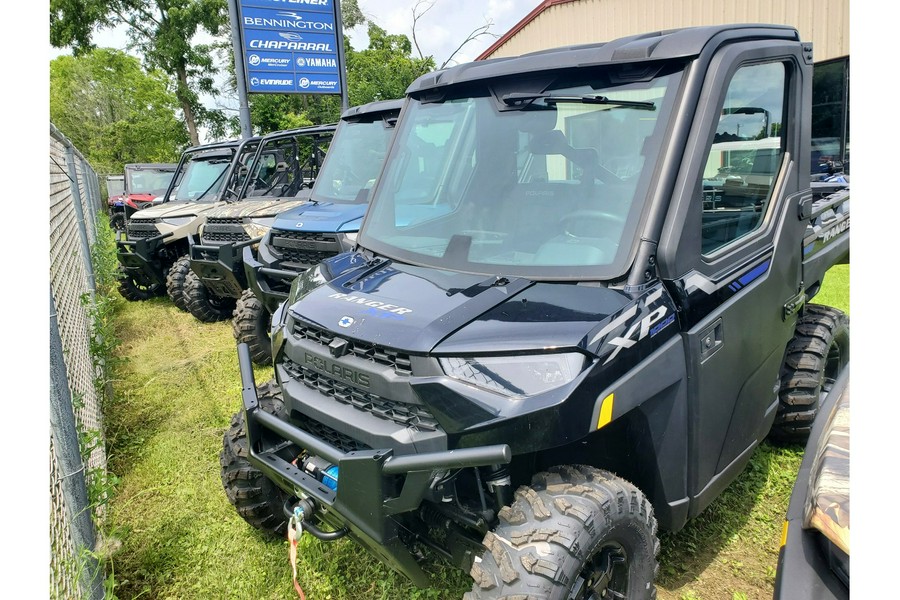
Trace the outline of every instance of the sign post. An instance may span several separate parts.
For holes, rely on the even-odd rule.
[[[239,101],[239,119],[242,139],[252,138],[252,127],[246,85],[246,78],[244,64],[242,58],[242,48],[237,0],[228,0],[228,4],[231,24],[232,43],[235,62],[236,85]]]
[[[347,108],[344,55],[338,0],[230,0],[236,3],[240,41],[240,56],[236,55],[236,63],[242,61],[247,92],[254,93],[341,94],[343,108]]]

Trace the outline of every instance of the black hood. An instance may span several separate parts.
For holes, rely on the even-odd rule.
[[[293,314],[312,324],[350,338],[413,353],[463,353],[506,352],[580,347],[586,349],[593,345],[590,333],[615,313],[634,301],[629,295],[606,288],[562,283],[541,283],[522,278],[508,278],[446,271],[397,263],[382,259],[368,260],[364,255],[347,253],[329,260],[303,277],[302,287],[307,289],[301,300],[290,307]]]

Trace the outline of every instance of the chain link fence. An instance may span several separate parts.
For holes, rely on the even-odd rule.
[[[94,382],[101,378],[91,354],[92,311],[95,306],[96,287],[90,249],[97,239],[97,218],[104,214],[98,177],[81,153],[50,123],[50,187],[50,482],[51,507],[50,522],[50,598],[104,598],[103,577],[95,554],[97,535],[94,520],[99,517],[89,501],[89,473],[106,471],[106,457],[102,434],[101,398]]]

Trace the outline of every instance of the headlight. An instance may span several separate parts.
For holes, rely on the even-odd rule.
[[[163,217],[162,222],[168,225],[175,226],[181,226],[185,225],[189,223],[197,217],[193,215],[188,216],[164,218]]]
[[[270,228],[275,223],[276,217],[269,217],[265,218],[246,218],[245,223],[253,224],[262,227]]]
[[[484,389],[512,397],[521,397],[535,395],[569,383],[583,370],[586,360],[584,355],[577,353],[461,358],[454,357],[438,359],[444,371],[449,376]]]
[[[275,217],[257,218],[256,219],[248,217],[244,219],[244,228],[250,238],[254,238],[264,236],[269,231],[275,220]]]
[[[349,243],[350,245],[354,245],[356,242],[358,234],[358,232],[346,232],[348,233],[344,233],[345,238]]]
[[[285,302],[285,314],[288,308],[314,290],[327,282],[322,274],[320,266],[316,266],[301,273],[293,280],[287,300]]]

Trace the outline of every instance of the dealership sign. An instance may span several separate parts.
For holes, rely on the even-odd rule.
[[[248,92],[334,94],[342,94],[335,5],[333,0],[239,0],[239,17],[243,59],[247,78]]]

